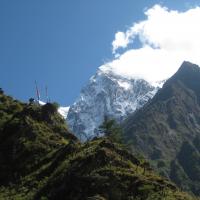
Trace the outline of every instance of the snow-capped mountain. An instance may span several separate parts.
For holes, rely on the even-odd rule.
[[[67,122],[71,130],[82,140],[86,140],[93,137],[97,134],[97,130],[100,124],[103,122],[104,116],[107,116],[115,119],[119,122],[123,120],[128,115],[132,113],[137,109],[143,106],[147,101],[153,97],[159,88],[159,86],[154,86],[142,79],[135,78],[133,79],[127,78],[116,74],[111,71],[107,71],[99,68],[97,72],[89,81],[89,82],[82,90],[79,97],[73,105],[69,109],[67,117]]]
[[[58,111],[63,117],[64,118],[66,119],[68,114],[69,108],[71,107],[60,107],[59,106]]]

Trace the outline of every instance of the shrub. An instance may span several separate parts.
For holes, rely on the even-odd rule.
[[[4,92],[2,88],[0,88],[0,94],[4,94]]]
[[[29,100],[29,104],[33,104],[35,100],[33,99],[35,98],[30,98]]]
[[[56,113],[59,107],[59,104],[55,102],[53,103],[48,103],[43,106],[42,107],[42,112],[45,113],[53,114]]]

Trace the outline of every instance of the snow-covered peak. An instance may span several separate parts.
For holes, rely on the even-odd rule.
[[[66,119],[68,114],[69,108],[71,107],[60,107],[59,106],[58,111],[63,117],[64,118]]]
[[[131,84],[124,81],[120,81],[122,80],[118,81],[119,86],[125,89],[125,90],[129,90],[131,88]]]
[[[103,121],[105,115],[109,117],[114,118],[119,122],[120,122],[130,114],[142,106],[150,99],[154,96],[157,91],[159,87],[155,87],[146,81],[137,77],[133,78],[124,77],[114,73],[112,71],[106,70],[99,68],[96,74],[92,77],[90,79],[88,83],[81,91],[79,98],[75,102],[70,108],[68,113],[67,120],[68,124],[71,129],[81,140],[85,140],[92,137],[96,136],[98,127]]]

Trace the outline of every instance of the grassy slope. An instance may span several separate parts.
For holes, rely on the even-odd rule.
[[[137,158],[120,146],[111,142],[105,138],[97,139],[81,145],[74,136],[69,133],[63,120],[58,113],[52,110],[52,105],[44,106],[31,105],[23,104],[14,100],[10,97],[0,94],[0,159],[1,163],[0,168],[0,199],[18,199],[22,200],[41,199],[64,199],[68,200],[101,199],[121,200],[132,199],[186,199],[194,199],[188,195],[179,191],[176,186],[167,180],[157,175],[151,169],[148,165],[144,168],[145,161]]]

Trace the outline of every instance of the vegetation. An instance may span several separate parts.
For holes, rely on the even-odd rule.
[[[114,142],[120,143],[124,143],[123,139],[123,135],[122,128],[117,123],[114,119],[109,119],[106,115],[103,122],[99,127],[99,130],[100,134],[105,136],[106,137],[107,137]]]
[[[155,97],[142,108],[135,113],[126,120],[123,125],[126,142],[130,144],[134,152],[139,152],[151,161],[152,166],[159,171],[161,175],[170,178],[181,188],[186,191],[192,192],[197,195],[200,195],[200,114],[200,89],[199,85],[200,79],[200,69],[198,66],[185,62],[174,76],[167,81],[161,90],[159,90]]]
[[[37,199],[46,200],[56,199],[71,200],[135,200],[157,200],[161,199],[172,200],[192,200],[194,198],[185,193],[181,192],[173,183],[159,176],[153,171],[148,163],[143,159],[136,157],[117,143],[113,142],[110,137],[98,138],[83,144],[82,144],[68,131],[64,121],[61,116],[57,113],[55,104],[47,104],[43,106],[33,103],[29,104],[25,104],[15,100],[8,96],[0,93],[0,159],[1,163],[0,168],[0,199],[5,200],[39,200]]]

